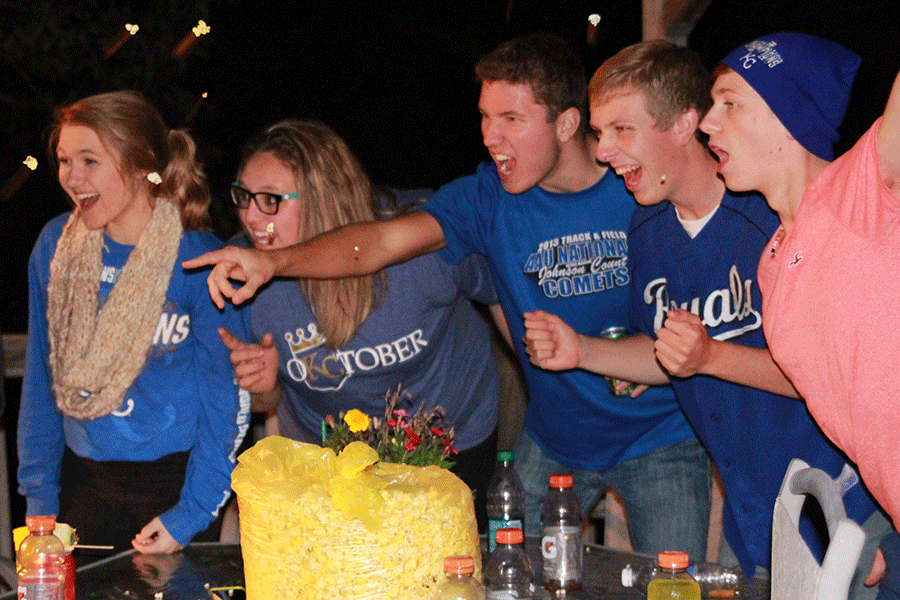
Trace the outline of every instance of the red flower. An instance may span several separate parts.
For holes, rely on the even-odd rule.
[[[396,426],[397,425],[397,421],[390,419],[391,420],[387,420],[386,423],[387,426],[392,428]]]
[[[405,433],[407,440],[413,444],[413,447],[417,447],[421,442],[421,437],[410,429],[405,429]]]
[[[445,432],[441,429],[437,427],[433,426],[432,425],[431,430],[432,434],[438,437],[444,436]]]

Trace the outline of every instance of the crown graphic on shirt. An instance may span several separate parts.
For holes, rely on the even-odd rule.
[[[308,325],[307,329],[308,335],[305,335],[302,328],[296,329],[296,338],[289,332],[285,332],[285,338],[289,345],[292,354],[296,354],[311,348],[319,346],[324,344],[326,340],[325,336],[318,332],[316,324],[313,323]]]

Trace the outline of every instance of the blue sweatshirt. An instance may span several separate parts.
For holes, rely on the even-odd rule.
[[[221,247],[221,242],[208,232],[188,231],[183,234],[156,334],[144,368],[126,392],[121,406],[111,414],[90,421],[66,417],[57,409],[48,357],[47,291],[49,268],[68,213],[51,220],[43,229],[29,261],[29,332],[18,430],[19,490],[27,499],[27,515],[59,514],[61,460],[66,445],[78,456],[97,461],[151,461],[176,452],[191,451],[179,503],[160,516],[164,526],[178,543],[184,545],[208,526],[230,495],[230,477],[238,447],[249,426],[250,397],[236,386],[228,351],[218,336],[217,327],[226,327],[242,339],[249,339],[249,328],[242,311],[219,311],[209,298],[205,271],[186,273],[180,262]],[[104,243],[100,306],[104,302],[134,247],[113,242],[107,235]]]

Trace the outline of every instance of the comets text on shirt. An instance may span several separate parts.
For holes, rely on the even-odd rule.
[[[535,277],[545,296],[549,298],[575,296],[599,292],[617,287],[627,286],[630,280],[627,263],[627,237],[624,231],[604,231],[580,233],[562,236],[541,242],[537,250],[528,257],[522,271]]]

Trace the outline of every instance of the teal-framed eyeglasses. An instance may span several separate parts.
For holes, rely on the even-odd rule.
[[[268,215],[273,215],[277,214],[281,201],[300,197],[298,193],[281,194],[276,194],[268,192],[252,192],[242,187],[239,183],[233,182],[230,189],[232,199],[235,205],[241,210],[246,210],[249,206],[252,199],[261,213]]]

